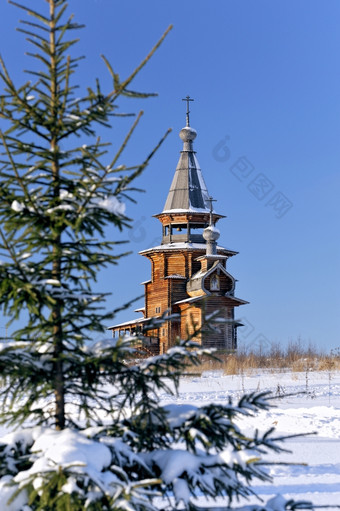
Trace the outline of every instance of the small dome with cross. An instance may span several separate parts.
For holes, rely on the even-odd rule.
[[[211,242],[215,242],[219,239],[220,235],[220,231],[213,225],[209,225],[208,227],[204,229],[203,233],[203,237],[206,241]]]
[[[183,128],[182,128],[179,134],[179,135],[183,142],[190,142],[194,140],[196,138],[197,134],[196,130],[188,126],[187,126]]]

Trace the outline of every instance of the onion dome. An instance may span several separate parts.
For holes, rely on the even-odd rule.
[[[208,242],[215,242],[219,239],[220,235],[220,231],[213,225],[209,225],[203,232],[203,238]]]

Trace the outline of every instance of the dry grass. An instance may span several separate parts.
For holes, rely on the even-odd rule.
[[[254,351],[241,349],[234,353],[226,354],[225,353],[217,354],[220,361],[203,358],[200,366],[196,367],[188,368],[187,373],[200,373],[210,370],[220,370],[226,375],[247,374],[259,369],[273,372],[277,372],[289,370],[293,372],[316,371],[335,371],[340,370],[340,349],[333,350],[330,354],[325,354],[318,350],[312,346],[305,347],[300,342],[290,343],[285,349],[273,344],[269,351],[263,352],[258,350]]]

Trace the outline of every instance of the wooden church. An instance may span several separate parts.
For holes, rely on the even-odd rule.
[[[162,223],[162,239],[160,245],[143,250],[139,253],[151,261],[151,279],[143,283],[145,287],[145,307],[136,311],[142,313],[143,317],[109,327],[114,337],[127,333],[142,332],[144,350],[153,354],[162,353],[175,344],[178,339],[183,339],[194,334],[194,339],[206,347],[213,347],[220,351],[229,351],[237,349],[237,327],[242,324],[234,320],[234,308],[247,303],[235,296],[235,279],[227,270],[227,260],[238,253],[216,244],[220,234],[215,224],[224,216],[215,212],[193,146],[197,133],[189,124],[189,98],[187,98],[187,108],[186,125],[179,133],[183,146],[163,211],[155,216]],[[156,325],[150,325],[150,320],[161,317],[167,313],[171,315],[171,319],[163,322],[158,320]],[[204,328],[206,318],[213,316],[213,321],[208,328]]]

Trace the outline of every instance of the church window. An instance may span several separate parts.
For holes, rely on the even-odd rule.
[[[156,307],[155,311],[156,313],[160,313],[161,312],[161,308],[160,307]]]
[[[210,285],[210,290],[212,291],[216,291],[220,290],[220,284],[219,277],[217,275],[213,275],[211,278]]]

